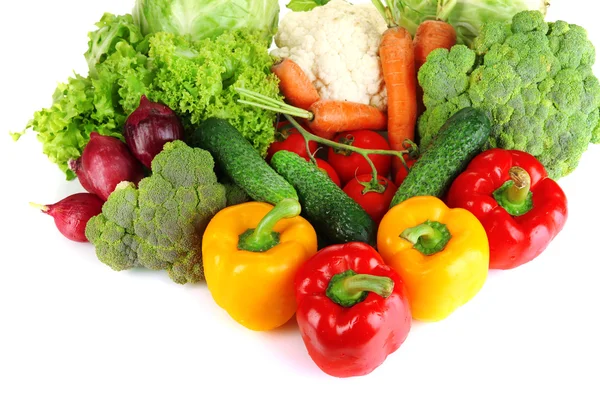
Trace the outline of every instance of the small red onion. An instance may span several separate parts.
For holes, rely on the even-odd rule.
[[[96,194],[103,200],[107,200],[109,196],[114,190],[117,184],[123,181],[128,181],[137,184],[144,176],[143,166],[137,161],[123,142],[116,138],[101,135],[96,132],[92,132],[88,143],[84,149],[82,155],[79,159],[70,161],[69,166],[77,175],[81,184],[88,192]]]
[[[69,196],[54,204],[44,205],[33,203],[29,203],[34,207],[38,208],[43,212],[53,217],[57,228],[68,239],[78,242],[86,242],[88,241],[85,235],[85,231],[86,225],[90,218],[101,213],[104,202],[96,195],[89,193],[78,193]]]
[[[162,151],[165,143],[176,140],[183,140],[184,129],[176,114],[168,106],[158,103],[152,102],[144,95],[142,95],[138,108],[128,116],[124,126],[124,136],[127,144],[136,158],[147,167],[150,168],[152,160],[158,153]]]

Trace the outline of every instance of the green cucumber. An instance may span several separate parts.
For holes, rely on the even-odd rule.
[[[188,144],[208,150],[214,157],[219,167],[230,179],[247,193],[253,200],[275,204],[286,198],[298,199],[298,195],[292,185],[274,171],[240,132],[225,120],[212,117],[204,121],[188,140]]]
[[[442,197],[446,192],[454,179],[465,169],[468,164],[482,149],[490,134],[491,128],[490,120],[484,112],[474,108],[469,107],[461,110],[448,119],[411,169],[403,182],[396,192],[392,200],[390,208],[412,197],[419,196],[429,196]]]
[[[331,244],[336,244],[357,241],[364,242],[374,246],[376,241],[376,224],[358,203],[353,200],[341,189],[322,171],[312,163],[294,153],[282,150],[277,152],[272,156],[271,165],[277,172],[293,185],[297,192],[303,209],[302,214],[313,226],[317,232],[321,235]]]

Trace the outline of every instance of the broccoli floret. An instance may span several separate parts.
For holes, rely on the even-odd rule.
[[[469,75],[473,68],[475,61],[475,54],[464,45],[456,45],[449,51],[442,48],[434,50],[428,55],[426,64],[427,68],[420,68],[417,76],[422,87],[426,87],[427,91],[423,96],[423,102],[427,109],[432,111],[419,121],[419,130],[421,134],[421,145],[425,146],[447,119],[462,108],[472,106],[469,98],[462,94],[469,88]],[[431,126],[436,130],[430,130]]]
[[[132,183],[122,182],[104,204],[101,214],[90,219],[86,227],[86,236],[95,247],[98,259],[117,271],[138,267],[156,270],[167,270],[172,280],[179,284],[199,282],[203,279],[201,248],[202,235],[208,222],[218,211],[226,206],[225,187],[216,181],[213,157],[205,150],[189,147],[180,140],[165,144],[163,151],[156,156],[152,163],[152,175],[141,180],[137,189]]]
[[[591,69],[595,59],[595,50],[582,27],[561,21],[546,23],[540,11],[524,11],[515,15],[509,24],[493,22],[483,26],[471,49],[458,44],[450,50],[434,50],[420,70],[418,76],[426,109],[418,122],[418,140],[421,146],[427,146],[447,119],[462,108],[471,106],[483,109],[494,122],[487,146],[527,151],[535,156],[543,163],[551,177],[556,179],[566,175],[575,169],[588,143],[600,143],[600,84]]]

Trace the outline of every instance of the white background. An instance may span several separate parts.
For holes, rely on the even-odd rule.
[[[482,291],[468,304],[440,323],[415,323],[406,343],[373,373],[365,377],[339,380],[323,374],[308,357],[294,320],[281,329],[267,333],[254,333],[233,322],[212,300],[205,285],[181,286],[171,282],[166,273],[140,270],[117,273],[96,260],[92,245],[70,242],[58,233],[51,218],[27,206],[29,201],[49,203],[81,190],[77,181],[69,182],[45,157],[33,133],[14,144],[6,132],[21,129],[35,110],[49,105],[57,82],[64,81],[73,70],[85,74],[86,35],[104,12],[123,13],[130,11],[134,1],[41,0],[33,1],[2,1],[0,8],[0,179],[0,398],[6,400],[29,399],[215,399],[248,396],[264,399],[384,398],[423,399],[600,399],[600,316],[599,197],[600,145],[589,149],[576,172],[559,181],[568,196],[570,216],[562,233],[538,259],[513,271],[491,273]],[[600,26],[593,1],[554,0],[547,20],[562,19],[585,26],[600,50]]]

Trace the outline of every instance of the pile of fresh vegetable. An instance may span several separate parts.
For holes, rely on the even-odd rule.
[[[138,0],[131,16],[104,15],[90,36],[87,77],[77,75],[58,87],[50,107],[37,112],[28,126],[37,131],[45,154],[72,178],[77,177],[85,190],[50,205],[35,205],[54,218],[59,231],[70,240],[92,243],[100,261],[117,271],[138,267],[165,271],[178,284],[205,282],[215,302],[244,327],[259,331],[275,329],[295,317],[309,355],[324,373],[341,378],[368,374],[400,347],[409,334],[413,320],[440,321],[476,296],[487,279],[489,269],[514,269],[538,257],[561,231],[568,217],[567,200],[556,179],[573,171],[590,143],[600,142],[600,84],[591,71],[596,53],[583,28],[560,21],[549,23],[544,20],[545,2],[467,1],[389,1],[357,6],[343,1],[292,1],[278,28],[279,7],[270,0],[222,1]],[[273,34],[277,48],[268,51]]]

